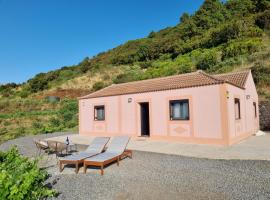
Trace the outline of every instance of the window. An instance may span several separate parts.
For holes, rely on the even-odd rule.
[[[253,102],[254,112],[254,116],[256,119],[257,115],[257,109],[256,102]]]
[[[95,106],[94,109],[94,120],[98,121],[102,121],[105,120],[105,107],[103,106]]]
[[[240,99],[236,98],[234,100],[235,114],[235,119],[237,120],[241,118],[240,107]]]
[[[189,100],[187,99],[183,100],[171,100],[170,103],[170,120],[189,120]]]

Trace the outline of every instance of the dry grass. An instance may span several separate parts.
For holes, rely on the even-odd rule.
[[[79,77],[74,78],[59,86],[59,88],[64,89],[77,89],[86,90],[90,91],[95,83],[101,81],[105,84],[111,84],[113,78],[123,72],[121,67],[110,67],[112,68],[108,68],[105,70],[101,70],[101,71],[94,74],[90,73],[88,73]]]

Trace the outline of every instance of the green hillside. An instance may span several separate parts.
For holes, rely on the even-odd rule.
[[[124,44],[90,58],[86,58],[77,65],[66,67],[46,73],[39,74],[21,85],[9,84],[0,86],[0,142],[15,137],[26,134],[35,134],[41,132],[50,132],[58,130],[75,129],[77,125],[76,104],[75,97],[100,89],[113,83],[118,83],[191,72],[200,69],[212,73],[218,73],[241,70],[248,68],[252,69],[259,94],[261,99],[270,99],[270,0],[230,0],[226,1],[212,0],[206,0],[192,16],[186,13],[179,17],[179,23],[175,26],[166,28],[157,32],[152,32],[145,38],[129,41]],[[59,103],[48,103],[43,97],[53,95],[69,98]]]

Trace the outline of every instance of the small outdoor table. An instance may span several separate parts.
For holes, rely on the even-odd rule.
[[[68,144],[64,143],[66,144],[66,154],[68,154],[68,152],[72,152],[73,151],[78,152],[77,144],[75,144],[71,142]]]

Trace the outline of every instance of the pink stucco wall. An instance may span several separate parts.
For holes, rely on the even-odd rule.
[[[127,95],[107,97],[87,99],[80,100],[80,134],[96,135],[101,134],[115,135],[120,134],[127,134],[136,136],[140,136],[140,117],[139,102],[149,102],[150,118],[150,136],[175,136],[187,138],[222,139],[220,111],[220,90],[219,85],[210,85],[212,86],[198,87],[164,91]],[[186,121],[169,121],[169,101],[174,99],[189,99],[190,103],[190,120]],[[93,109],[95,105],[105,105],[105,113],[106,117],[105,121],[94,121],[94,111]],[[132,102],[128,103],[128,98],[132,98]]]
[[[131,136],[140,136],[140,102],[149,102],[150,128],[150,138],[160,138],[178,140],[196,143],[202,143],[227,144],[233,143],[236,138],[249,135],[258,129],[258,118],[254,118],[253,102],[256,102],[258,107],[258,98],[251,74],[249,75],[246,85],[246,90],[238,88],[229,84],[216,85],[163,91],[144,93],[116,96],[87,99],[81,99],[79,102],[80,115],[79,113],[79,133],[85,135],[108,135],[110,136],[123,134],[127,134]],[[169,118],[169,101],[176,99],[189,99],[190,120],[184,121],[171,121]],[[105,121],[94,121],[94,105],[105,105]],[[235,121],[234,101],[234,97],[241,98],[241,120]],[[250,99],[246,99],[246,95],[250,95]],[[128,99],[132,99],[132,102],[128,102]]]
[[[258,131],[259,127],[259,118],[258,97],[251,73],[250,73],[247,79],[247,81],[245,87],[246,89],[244,90],[228,84],[227,87],[228,92],[229,90],[228,109],[229,132],[229,136],[232,141],[235,137],[236,138],[246,137],[253,134]],[[239,98],[240,100],[240,105],[241,119],[237,120],[236,121],[235,117],[234,98]],[[256,104],[257,117],[255,117],[255,113],[253,103],[254,101]]]

